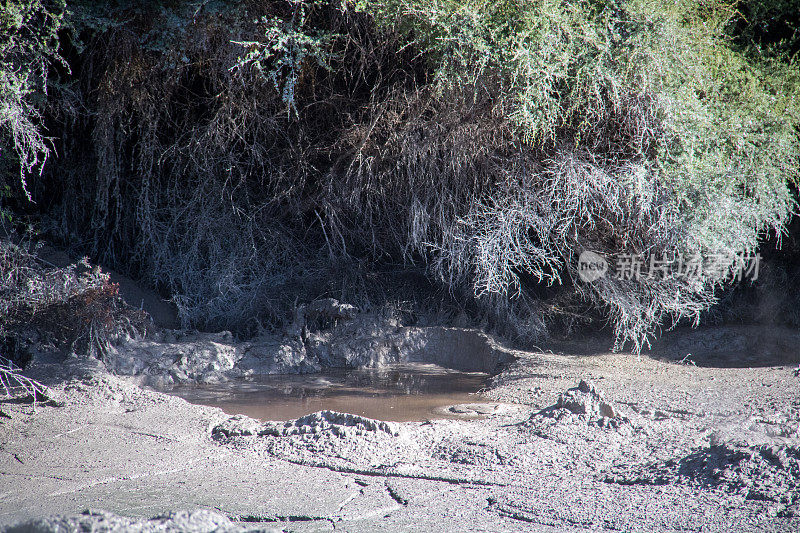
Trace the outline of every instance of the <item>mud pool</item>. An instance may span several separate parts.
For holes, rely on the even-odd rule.
[[[372,369],[333,369],[313,374],[265,375],[220,383],[181,385],[159,390],[185,399],[191,403],[217,407],[230,415],[241,414],[260,420],[289,420],[322,410],[330,410],[359,415],[379,420],[401,422],[446,418],[461,418],[481,415],[462,409],[451,411],[447,407],[477,401],[476,392],[486,386],[489,375],[481,372],[459,372],[431,364],[409,363],[398,364]]]

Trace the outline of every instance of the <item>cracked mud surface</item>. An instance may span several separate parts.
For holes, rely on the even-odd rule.
[[[415,423],[386,423],[334,412],[321,412],[288,422],[261,422],[142,389],[85,361],[73,361],[72,378],[53,387],[60,406],[39,406],[35,415],[28,404],[4,402],[0,407],[9,418],[0,416],[0,527],[21,524],[36,532],[104,523],[144,531],[166,530],[391,531],[800,531],[800,377],[794,375],[798,354],[788,351],[742,365],[742,353],[723,349],[733,334],[753,338],[752,331],[718,330],[683,333],[677,349],[668,339],[649,356],[601,353],[585,354],[568,346],[559,353],[513,353],[517,357],[470,409],[482,412],[486,418]],[[695,364],[679,364],[692,334],[707,342],[691,356]],[[784,344],[793,345],[794,332],[785,332]],[[87,508],[107,511],[80,515]]]

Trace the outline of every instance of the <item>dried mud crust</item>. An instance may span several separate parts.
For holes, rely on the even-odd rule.
[[[794,375],[794,366],[706,367],[678,363],[676,358],[600,353],[585,355],[513,352],[515,359],[495,380],[480,402],[455,409],[481,413],[484,419],[440,420],[423,423],[387,423],[327,410],[287,422],[264,422],[188,404],[180,399],[141,389],[126,380],[101,374],[100,369],[54,388],[62,407],[42,407],[33,415],[25,404],[0,404],[10,418],[0,418],[0,527],[56,513],[60,520],[71,520],[86,507],[102,508],[122,516],[148,517],[182,509],[213,508],[238,526],[256,523],[285,530],[308,528],[366,531],[444,530],[537,531],[798,531],[798,494],[800,490],[800,378]]]

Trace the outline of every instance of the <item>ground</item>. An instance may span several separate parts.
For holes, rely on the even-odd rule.
[[[800,531],[800,379],[797,375],[799,334],[789,330],[727,327],[670,332],[648,355],[614,354],[591,348],[608,344],[590,339],[537,352],[505,351],[503,370],[476,399],[475,410],[490,413],[480,420],[438,420],[416,423],[383,423],[326,411],[288,423],[263,423],[141,388],[132,379],[109,374],[100,362],[75,358],[62,362],[42,362],[31,371],[50,385],[54,401],[33,408],[28,401],[0,402],[0,529],[17,523],[20,531],[42,531],[103,525],[148,530],[178,529],[229,530],[256,528],[290,531],[683,531]],[[150,517],[199,509],[208,511],[167,515],[152,521]]]

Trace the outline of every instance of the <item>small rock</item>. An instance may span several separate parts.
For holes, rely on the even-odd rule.
[[[582,392],[592,394],[599,395],[596,386],[592,382],[588,381],[582,379],[579,383],[578,390]]]
[[[608,402],[600,401],[598,405],[599,407],[599,412],[601,416],[611,418],[616,418],[617,414],[614,409]]]

